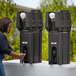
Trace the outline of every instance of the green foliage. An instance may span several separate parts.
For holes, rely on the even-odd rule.
[[[48,33],[45,28],[42,32],[42,60],[48,60]]]
[[[70,43],[71,43],[70,48],[70,60],[72,61],[76,61],[76,30],[72,30],[70,34],[71,35],[70,38],[71,36]],[[76,28],[76,7],[74,5],[73,3],[73,5],[68,7],[68,11],[69,10],[71,14],[71,18],[72,28]]]
[[[71,41],[70,52],[70,56],[71,54],[70,60],[73,61],[74,61],[74,58],[76,53],[75,49],[76,51],[76,31],[72,30],[74,31],[71,31],[71,37],[70,35],[71,38],[70,43]]]
[[[40,7],[41,10],[43,15],[43,26],[45,26],[45,16],[47,11],[51,11],[64,10],[69,10],[71,12],[71,16],[72,24],[73,25],[76,25],[76,7],[74,5],[70,6],[67,6],[67,0],[42,0]],[[42,36],[42,59],[44,60],[48,60],[48,33],[45,28],[46,27],[43,27]],[[76,55],[75,56],[76,51],[75,53],[76,47],[75,49],[76,43],[76,37],[75,39],[76,35],[76,31],[71,31],[71,48],[70,46],[71,50],[71,53],[70,51],[71,57],[71,61],[76,61],[74,59],[76,58],[74,58]],[[76,26],[75,26],[75,27],[76,27]]]
[[[68,9],[70,11],[71,15],[71,19],[72,25],[75,25],[76,25],[76,8],[73,4],[72,6],[69,6]],[[76,26],[73,26],[75,27],[76,27]]]
[[[13,21],[12,24],[13,25],[11,30],[9,34],[7,35],[8,34],[4,34],[7,36],[7,40],[8,39],[10,44],[14,51],[18,52],[19,46],[19,37],[13,38],[18,34],[15,34],[16,24],[16,15],[17,11],[16,4],[14,4],[10,1],[12,0],[6,0],[8,1],[4,0],[0,0],[0,18],[4,17],[8,17]],[[14,59],[10,56],[6,56],[5,60],[6,59]]]

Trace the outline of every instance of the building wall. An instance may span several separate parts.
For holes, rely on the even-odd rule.
[[[24,11],[34,9],[32,8],[22,6],[16,5],[16,7],[18,10],[19,11]]]

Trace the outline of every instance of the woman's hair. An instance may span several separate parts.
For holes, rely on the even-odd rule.
[[[6,17],[2,17],[4,18],[0,19],[0,31],[5,32],[7,32],[7,29],[10,23],[11,23],[13,22],[9,19],[11,18]]]

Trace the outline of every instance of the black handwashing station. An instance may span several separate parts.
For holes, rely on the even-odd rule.
[[[48,31],[49,33],[48,38],[49,36],[49,64],[69,64],[70,62],[70,37],[71,23],[71,18],[70,14],[68,10],[60,10],[56,12],[46,12],[46,22],[45,27]]]
[[[32,64],[33,63],[37,63],[41,62],[41,57],[42,43],[42,31],[43,25],[42,14],[40,10],[31,10],[27,11],[21,11],[17,12],[17,27],[20,32],[20,52],[22,53],[26,53],[26,54],[25,58],[20,60],[22,64],[24,61],[24,63],[28,63]]]
[[[49,64],[69,64],[70,62],[70,37],[71,23],[71,19],[70,14],[68,10],[58,10],[60,11],[53,12],[49,11],[51,12],[46,12],[46,19],[45,23],[46,22],[45,26],[49,33],[49,41],[48,39],[49,43]],[[22,64],[23,63],[31,63],[29,64],[36,63],[40,63],[41,61],[41,56],[42,52],[41,54],[42,48],[42,31],[43,25],[42,12],[39,10],[31,10],[27,11],[21,11],[17,12],[17,27],[20,32],[20,52],[22,53],[26,53],[26,54],[25,58],[20,60]]]

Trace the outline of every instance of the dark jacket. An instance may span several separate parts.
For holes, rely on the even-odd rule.
[[[0,55],[8,54],[8,55],[12,52],[10,51],[14,51],[13,50],[10,46],[8,41],[5,35],[3,35],[5,34],[0,31]]]

